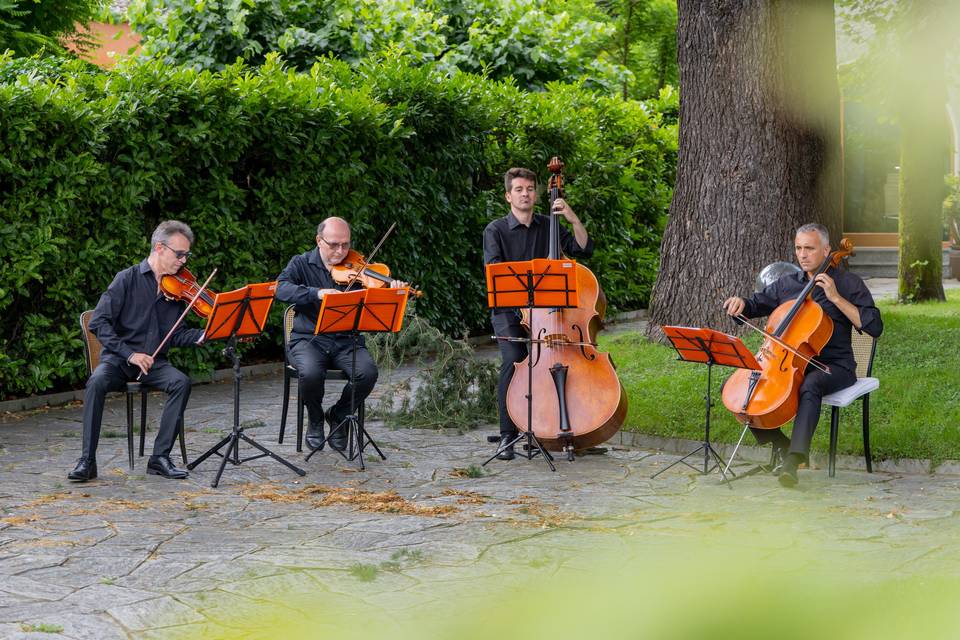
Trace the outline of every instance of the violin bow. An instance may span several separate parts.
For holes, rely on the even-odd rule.
[[[823,372],[827,374],[831,374],[830,367],[813,358],[805,356],[797,350],[770,333],[751,323],[743,314],[738,314],[734,317],[745,325],[758,332],[775,342],[786,350],[792,354]]]
[[[353,277],[348,282],[344,289],[345,291],[349,291],[351,287],[366,267],[366,265],[371,263],[372,258],[374,257],[396,226],[396,222],[391,224],[391,225],[381,238],[374,248],[362,262],[361,260],[361,266],[357,270]]]
[[[164,346],[192,308],[207,286],[217,272],[215,267],[209,276],[190,301],[187,306],[153,353],[150,359],[154,359]],[[135,380],[140,381],[143,375],[142,369],[140,373]]]

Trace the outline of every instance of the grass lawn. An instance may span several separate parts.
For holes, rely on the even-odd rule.
[[[919,458],[937,461],[960,458],[960,290],[947,291],[947,302],[904,305],[884,301],[879,303],[885,327],[877,347],[873,375],[881,380],[881,388],[871,395],[871,446],[874,459]],[[650,434],[696,440],[702,438],[704,411],[703,397],[707,368],[703,365],[677,361],[673,348],[648,342],[640,333],[624,333],[601,338],[602,349],[611,352],[629,397],[629,413],[623,429]],[[720,386],[732,370],[714,366],[711,440],[736,443],[741,427],[721,403]],[[860,428],[860,401],[842,410],[838,452],[863,455]],[[815,450],[828,451],[829,410],[824,408],[813,444]],[[753,350],[760,344],[755,336],[748,336],[746,342]]]

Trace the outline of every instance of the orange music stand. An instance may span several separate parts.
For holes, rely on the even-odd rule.
[[[231,433],[187,466],[191,470],[212,455],[220,455],[222,460],[211,486],[217,487],[227,462],[237,465],[259,458],[268,456],[286,466],[301,476],[305,475],[305,471],[293,465],[247,436],[239,422],[240,372],[240,359],[236,349],[236,344],[240,338],[254,338],[262,333],[273,301],[277,282],[249,284],[237,290],[217,294],[213,307],[208,317],[204,341],[224,339],[228,341],[223,354],[232,360],[234,375],[234,401],[233,424]],[[244,459],[239,456],[239,444],[241,440],[262,452]],[[219,452],[224,446],[228,447],[224,453]]]
[[[535,332],[532,322],[534,308],[563,308],[576,307],[578,303],[578,292],[575,260],[539,258],[534,260],[496,263],[487,264],[485,270],[487,287],[488,307],[495,309],[528,308],[531,325],[526,339],[494,336],[496,340],[511,340],[526,343],[530,363],[528,367],[527,416],[527,430],[501,446],[480,466],[485,466],[505,450],[513,446],[522,439],[526,439],[521,456],[529,460],[541,454],[552,471],[556,471],[552,455],[545,450],[535,435],[532,420],[532,374],[534,363],[532,357],[532,344],[542,341],[534,339]],[[567,452],[569,460],[573,460],[573,451],[570,447]],[[487,441],[498,441],[500,437],[490,436]],[[561,415],[565,409],[561,404]]]
[[[306,457],[307,462],[337,431],[346,428],[348,444],[344,451],[337,451],[348,461],[358,459],[361,470],[365,469],[363,451],[367,444],[371,444],[383,461],[386,457],[360,421],[356,411],[355,389],[356,354],[361,332],[368,333],[398,332],[401,328],[410,288],[384,288],[363,289],[338,293],[328,293],[323,298],[315,327],[315,334],[350,332],[353,341],[352,365],[350,373],[351,413],[334,426],[318,447],[313,449]]]
[[[525,261],[494,263],[486,265],[486,279],[488,295],[488,307],[497,309],[512,308],[569,308],[576,307],[578,303],[578,293],[576,285],[576,261],[568,259],[553,260],[544,258]]]
[[[726,474],[729,469],[729,463],[724,469],[724,462],[709,441],[711,408],[711,373],[713,364],[732,367],[759,370],[760,366],[753,355],[738,337],[733,336],[707,328],[698,328],[674,326],[663,326],[662,330],[677,352],[680,360],[708,364],[707,383],[705,397],[705,427],[703,443],[697,448],[653,475],[654,478],[674,466],[682,463],[704,475],[718,468],[723,478],[727,480]],[[703,450],[704,458],[702,471],[687,462],[687,458]],[[715,461],[715,466],[710,467],[711,455]]]

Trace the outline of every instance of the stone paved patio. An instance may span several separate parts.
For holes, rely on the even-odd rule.
[[[309,471],[303,479],[267,458],[228,468],[218,489],[209,488],[218,460],[208,460],[182,482],[144,475],[145,457],[128,470],[125,438],[102,438],[99,455],[100,479],[79,486],[64,479],[79,451],[81,408],[73,406],[8,416],[0,425],[0,576],[0,637],[91,638],[270,637],[268,621],[252,610],[309,625],[305,638],[337,630],[339,625],[382,617],[390,628],[411,620],[435,619],[436,611],[476,611],[491,591],[513,588],[535,578],[554,580],[593,576],[597,549],[621,572],[657,585],[667,575],[652,573],[654,563],[688,562],[693,549],[712,551],[719,557],[749,549],[749,558],[768,567],[840,577],[862,572],[868,581],[931,573],[956,575],[960,563],[952,545],[959,528],[960,478],[945,473],[931,476],[840,470],[833,480],[823,470],[801,471],[800,490],[782,490],[771,476],[757,475],[724,487],[716,474],[704,477],[676,468],[651,481],[650,475],[677,457],[611,444],[606,454],[559,461],[553,474],[541,460],[490,463],[481,477],[470,477],[491,451],[483,431],[463,434],[392,429],[373,420],[369,428],[389,459],[368,461],[366,472],[327,451],[305,463],[290,439],[277,445],[280,377],[260,377],[243,381],[242,420],[262,423],[247,433]],[[189,453],[192,459],[216,441],[232,417],[231,385],[223,383],[196,386],[187,413]],[[123,434],[123,399],[109,400],[104,429]],[[161,396],[154,396],[148,412],[155,428]]]

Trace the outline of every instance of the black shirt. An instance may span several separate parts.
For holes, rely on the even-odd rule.
[[[294,304],[296,309],[291,336],[291,342],[304,339],[313,339],[317,320],[322,301],[318,296],[319,289],[332,289],[343,290],[344,286],[335,282],[329,270],[321,259],[318,247],[304,253],[293,257],[277,279],[276,300]],[[341,333],[321,334],[315,336],[319,341],[331,343],[324,348],[330,348],[335,344],[345,346],[351,339],[346,331]]]
[[[546,258],[549,254],[549,231],[550,221],[548,215],[534,214],[529,227],[520,223],[511,211],[505,216],[489,223],[484,231],[483,240],[484,264],[529,260],[540,258]],[[561,225],[560,230],[560,248],[565,255],[572,258],[589,258],[594,252],[593,239],[588,237],[586,246],[581,248],[573,234]],[[514,313],[510,310],[500,310],[493,313]]]
[[[126,363],[129,357],[135,353],[152,354],[182,313],[186,303],[176,300],[167,300],[159,290],[157,280],[148,262],[145,260],[118,273],[97,303],[89,325],[90,331],[95,334],[103,347],[100,359],[116,364]],[[156,358],[163,359],[170,346],[187,346],[195,343],[204,332],[199,329],[189,329],[182,322]]]
[[[852,323],[827,297],[823,289],[814,285],[810,296],[833,321],[833,334],[817,358],[825,363],[841,366],[852,372],[857,370],[850,339]],[[826,272],[834,281],[839,295],[858,308],[862,325],[859,330],[877,338],[882,332],[883,326],[879,311],[874,304],[872,296],[861,278],[848,271],[841,271],[831,267]],[[743,315],[749,318],[769,315],[779,304],[796,298],[809,281],[805,272],[784,276],[747,299]]]

